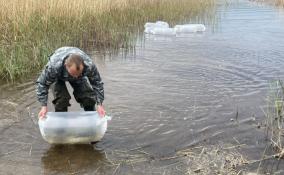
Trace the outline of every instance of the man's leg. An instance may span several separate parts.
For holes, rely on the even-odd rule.
[[[88,80],[87,79],[83,79],[77,82],[70,83],[74,90],[73,94],[77,102],[80,103],[81,107],[83,107],[85,111],[95,111],[96,97],[95,91],[92,88]]]
[[[51,87],[54,98],[55,99],[51,102],[54,104],[55,108],[55,112],[67,112],[68,110],[68,106],[70,106],[69,99],[70,101],[71,97],[67,89],[65,82],[60,80],[57,80]]]

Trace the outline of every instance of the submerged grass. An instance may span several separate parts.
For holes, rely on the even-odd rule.
[[[28,74],[37,71],[47,62],[48,56],[54,49],[66,45],[76,46],[82,48],[91,48],[95,47],[108,48],[125,48],[133,46],[134,42],[133,38],[143,27],[144,23],[148,21],[165,20],[170,22],[181,21],[191,18],[207,18],[214,9],[214,0],[204,0],[200,1],[192,0],[93,0],[51,0],[47,1],[41,0],[27,0],[23,1],[15,0],[0,0],[1,9],[0,14],[0,79],[10,80],[14,81],[18,78],[24,77]]]
[[[203,174],[207,175],[216,174],[223,174],[238,175],[245,172],[244,166],[250,163],[250,161],[238,151],[241,145],[234,145],[228,144],[226,145],[219,145],[199,146],[185,149],[177,151],[174,155],[167,157],[157,157],[143,150],[143,148],[139,148],[131,150],[112,150],[112,152],[108,154],[106,152],[106,158],[110,164],[114,167],[114,175],[118,172],[120,167],[128,166],[133,168],[132,169],[144,174],[165,174]],[[161,166],[160,163],[156,168],[155,164],[158,162],[159,162],[165,165]],[[139,169],[142,165],[143,169]]]

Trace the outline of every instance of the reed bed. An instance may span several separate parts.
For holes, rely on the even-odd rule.
[[[276,0],[276,5],[284,7],[284,0]]]
[[[48,56],[53,50],[59,47],[67,45],[94,50],[94,48],[108,48],[112,49],[119,48],[127,48],[133,46],[135,42],[135,37],[143,28],[144,23],[148,21],[164,20],[172,23],[176,21],[184,21],[191,18],[208,18],[214,10],[214,0],[204,0],[200,1],[192,0],[92,0],[27,0],[23,1],[19,0],[0,0],[1,9],[0,14],[0,79],[11,80],[13,81],[26,76],[37,71],[47,62]]]
[[[254,1],[264,3],[265,3],[279,7],[284,7],[284,0],[251,0]]]
[[[284,7],[284,0],[270,0],[270,3],[275,5],[276,6],[280,7]]]
[[[267,101],[266,124],[267,135],[270,140],[273,147],[276,151],[277,153],[277,157],[283,158],[284,154],[284,118],[283,120],[284,114],[284,86],[283,81],[279,80],[278,81],[272,82],[270,86],[270,90]]]

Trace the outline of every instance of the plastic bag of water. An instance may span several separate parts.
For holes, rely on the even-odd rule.
[[[176,33],[174,29],[172,28],[151,28],[147,31],[149,34],[158,35],[175,35]],[[147,29],[146,27],[145,31]]]
[[[98,141],[102,139],[107,129],[107,121],[112,119],[108,116],[100,117],[97,112],[93,111],[88,111],[86,112],[47,112],[45,119],[39,119],[38,123],[40,130],[42,136],[44,140],[51,144],[85,144]]]
[[[157,21],[156,23],[148,22],[143,26],[146,28],[169,28],[169,24],[167,22],[161,21]]]
[[[186,24],[184,25],[176,25],[174,28],[177,34],[178,33],[192,33],[199,32],[203,32],[207,29],[206,28],[203,24]]]

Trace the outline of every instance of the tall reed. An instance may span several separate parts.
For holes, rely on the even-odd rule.
[[[274,0],[276,5],[282,7],[284,7],[284,0]]]
[[[200,17],[208,15],[214,8],[214,0],[114,0],[22,0],[0,0],[1,11],[0,12],[0,79],[10,80],[14,81],[20,78],[37,71],[47,62],[48,56],[53,50],[61,46],[70,45],[82,48],[92,47],[117,48],[133,46],[133,38],[137,32],[142,29],[144,23],[148,21],[163,20],[173,22],[179,20],[184,20],[193,17]]]
[[[284,133],[284,85],[282,81],[279,80],[272,83],[271,84],[270,89],[270,93],[269,93],[267,102],[268,102],[267,108],[266,119],[266,123],[267,133],[272,144],[277,151],[277,152],[281,154],[281,158],[284,154],[284,137],[283,139]]]
[[[257,2],[265,3],[279,7],[284,7],[284,0],[253,0]]]

